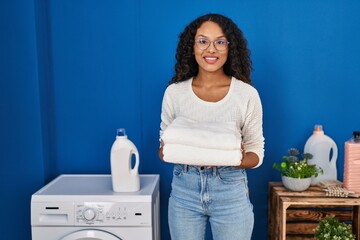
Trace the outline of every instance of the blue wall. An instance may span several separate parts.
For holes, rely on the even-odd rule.
[[[141,154],[140,173],[157,173],[161,175],[161,199],[162,239],[169,239],[167,224],[167,204],[172,173],[172,166],[159,161],[157,155],[161,100],[167,83],[172,76],[178,35],[189,22],[199,15],[210,12],[222,13],[232,18],[243,31],[248,40],[255,70],[252,77],[262,99],[264,111],[264,132],[266,143],[264,164],[260,168],[248,171],[251,194],[256,220],[253,239],[266,239],[267,213],[267,185],[269,181],[280,181],[280,175],[271,168],[273,161],[279,161],[288,148],[295,147],[302,149],[315,124],[323,124],[326,133],[336,141],[339,149],[338,176],[342,181],[344,142],[350,137],[353,130],[360,129],[360,116],[358,91],[360,87],[360,29],[358,13],[360,9],[360,2],[352,0],[289,1],[285,0],[267,1],[256,0],[250,1],[184,1],[139,0],[135,1],[113,0],[104,1],[90,0],[49,0],[15,0],[0,2],[0,158],[2,164],[0,179],[2,214],[1,225],[3,239],[30,239],[30,195],[58,175],[68,173],[110,173],[109,162],[109,153],[117,127],[125,127],[130,138],[137,146]]]

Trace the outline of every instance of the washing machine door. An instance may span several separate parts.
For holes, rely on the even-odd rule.
[[[122,240],[122,239],[108,232],[103,231],[99,230],[92,230],[86,229],[88,230],[81,230],[71,233],[64,237],[59,240]]]

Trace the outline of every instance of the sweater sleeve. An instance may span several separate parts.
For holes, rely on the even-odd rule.
[[[262,164],[264,155],[264,142],[262,120],[263,117],[261,100],[257,92],[249,99],[249,100],[244,123],[242,130],[243,141],[245,152],[252,152],[256,154],[259,158],[259,162],[254,168],[258,167]]]
[[[161,114],[160,133],[160,137],[159,141],[161,141],[161,137],[163,134],[163,133],[167,127],[175,118],[175,111],[173,103],[171,96],[169,86],[165,91],[163,98],[162,105]]]

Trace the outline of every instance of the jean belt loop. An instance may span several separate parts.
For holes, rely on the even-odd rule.
[[[216,176],[217,174],[217,167],[213,167],[213,176]]]
[[[189,165],[185,164],[183,165],[184,169],[184,172],[188,172],[189,168]]]

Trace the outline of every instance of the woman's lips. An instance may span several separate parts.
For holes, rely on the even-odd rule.
[[[214,64],[218,59],[217,57],[204,57],[205,62],[210,64]]]

